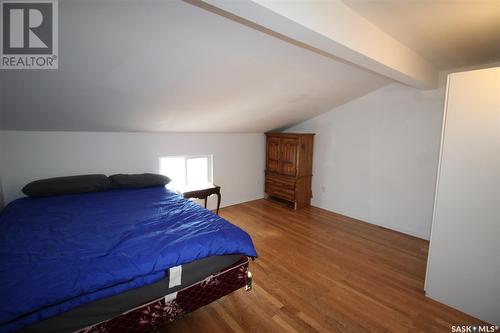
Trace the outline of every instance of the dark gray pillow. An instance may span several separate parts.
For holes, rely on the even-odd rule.
[[[23,193],[32,197],[41,197],[72,194],[96,192],[107,190],[111,188],[111,182],[106,175],[100,174],[93,174],[89,175],[83,175],[51,178],[34,181],[26,185],[22,190]]]
[[[110,176],[109,177],[111,181],[114,188],[141,188],[159,186],[164,186],[170,183],[171,179],[166,176],[157,174],[147,173],[142,174],[118,174]]]

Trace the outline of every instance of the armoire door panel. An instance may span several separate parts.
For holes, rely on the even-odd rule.
[[[282,138],[280,146],[281,154],[281,173],[285,175],[295,176],[297,172],[297,158],[298,140],[294,138]]]
[[[269,138],[267,141],[267,156],[266,169],[271,172],[280,172],[280,138]]]

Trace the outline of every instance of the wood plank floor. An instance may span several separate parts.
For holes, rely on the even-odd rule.
[[[425,297],[423,291],[428,245],[426,241],[372,225],[314,207],[293,211],[279,203],[263,199],[221,209],[220,215],[248,232],[253,238],[259,257],[250,267],[254,277],[254,289],[250,292],[240,290],[217,301],[165,327],[161,332],[377,332],[451,332],[451,325],[485,324],[479,320]]]

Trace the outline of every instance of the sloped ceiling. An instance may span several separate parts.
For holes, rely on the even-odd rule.
[[[478,65],[500,61],[500,0],[450,1],[405,1],[383,0],[371,1],[343,0],[344,3],[387,33],[412,49],[434,64],[437,68],[443,70]]]
[[[65,0],[59,2],[59,70],[4,70],[0,72],[0,129],[27,130],[108,131],[262,132],[296,123],[326,111],[387,84],[389,80],[380,76],[322,56],[197,7],[185,2],[144,0],[140,1]]]

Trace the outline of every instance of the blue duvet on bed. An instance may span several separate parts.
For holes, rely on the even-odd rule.
[[[37,198],[18,199],[7,206],[0,214],[0,332],[9,332],[92,301],[155,282],[165,277],[165,269],[213,255],[242,254],[255,257],[256,253],[249,235],[244,231],[212,213],[162,187],[153,187],[144,189],[117,190],[95,193]]]

